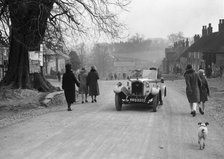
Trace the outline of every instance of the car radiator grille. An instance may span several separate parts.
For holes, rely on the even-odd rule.
[[[144,86],[142,82],[138,81],[136,81],[132,83],[132,95],[139,96],[143,96],[143,86]]]

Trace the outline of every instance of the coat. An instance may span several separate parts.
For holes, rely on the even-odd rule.
[[[88,73],[87,72],[82,70],[81,72],[80,70],[80,75],[79,73],[78,78],[80,82],[79,93],[84,94],[88,94],[87,79]]]
[[[203,102],[208,101],[208,97],[207,97],[210,93],[207,80],[206,79],[204,75],[199,75],[201,81],[200,94],[200,102],[201,102],[205,103]]]
[[[99,91],[99,87],[98,82],[99,76],[96,70],[92,69],[88,74],[87,78],[87,82],[89,89],[89,95],[92,96],[96,96],[100,94]]]
[[[79,82],[75,76],[72,71],[68,71],[70,72],[67,72],[63,74],[62,83],[62,87],[64,91],[65,95],[65,96],[67,103],[71,103],[70,104],[74,102],[76,102],[76,98],[75,94],[76,96],[75,89],[76,91],[75,83],[79,88]]]
[[[197,73],[192,69],[188,69],[184,74],[186,85],[186,92],[187,98],[189,102],[189,103],[193,103],[201,101],[200,100],[200,92],[199,88],[201,84],[200,78],[199,77]]]

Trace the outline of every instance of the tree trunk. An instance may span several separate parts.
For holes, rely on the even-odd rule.
[[[52,91],[56,89],[44,78],[42,74],[38,73],[33,74],[29,74],[29,62],[28,51],[35,50],[39,50],[39,46],[43,38],[47,24],[47,20],[49,16],[51,10],[53,6],[53,2],[49,0],[39,1],[31,0],[27,0],[31,3],[29,3],[22,1],[15,3],[14,0],[9,0],[9,8],[11,23],[10,38],[9,61],[8,70],[0,86],[7,86],[10,88],[20,88],[24,89],[26,88],[30,89],[34,88],[40,91]]]

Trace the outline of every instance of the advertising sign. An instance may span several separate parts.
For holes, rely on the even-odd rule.
[[[40,44],[40,49],[39,56],[40,66],[43,66],[43,44]]]
[[[29,51],[29,63],[30,73],[40,73],[40,64],[39,55],[39,51]]]

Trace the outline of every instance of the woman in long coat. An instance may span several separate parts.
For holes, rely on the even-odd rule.
[[[65,96],[68,106],[68,111],[71,111],[71,104],[75,102],[76,102],[75,90],[76,90],[75,84],[79,87],[80,84],[71,70],[71,66],[70,64],[66,64],[65,69],[66,67],[66,71],[63,75],[62,82],[62,87],[64,91]]]
[[[99,87],[98,82],[99,76],[97,71],[96,70],[95,66],[91,66],[91,69],[89,73],[88,74],[87,79],[87,83],[89,87],[89,95],[90,95],[92,99],[92,103],[95,102],[97,102],[96,97],[97,96],[99,95]]]
[[[203,116],[205,107],[205,102],[208,101],[208,97],[210,93],[207,80],[205,77],[205,71],[202,69],[200,69],[198,73],[201,81],[200,94],[200,102],[202,102],[202,109],[200,106],[199,109],[200,112]]]
[[[78,74],[78,78],[80,82],[79,92],[81,95],[82,99],[82,103],[84,103],[84,94],[85,96],[85,102],[88,102],[87,97],[88,91],[87,82],[87,78],[88,74],[85,68],[83,67],[80,71],[79,76]]]
[[[192,65],[188,64],[186,68],[186,72],[184,74],[186,85],[186,92],[187,98],[190,104],[191,112],[191,113],[194,117],[196,114],[196,110],[198,103],[200,100],[200,92],[199,88],[201,84],[198,74],[193,70]]]

